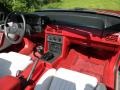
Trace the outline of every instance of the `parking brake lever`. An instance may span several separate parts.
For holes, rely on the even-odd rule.
[[[21,77],[19,77],[21,81],[21,89],[24,90],[28,84],[29,85],[31,82],[32,77],[40,58],[41,59],[41,57],[36,55],[35,53],[38,52],[38,53],[42,54],[40,53],[42,49],[42,48],[39,47],[39,48],[38,47],[33,49],[33,55],[36,57],[36,60],[33,62],[33,65],[32,68],[26,80],[24,77],[21,76]],[[38,50],[39,49],[39,50]],[[41,49],[41,50],[40,50]]]
[[[51,53],[49,52],[48,52],[44,54],[43,55],[42,49],[41,47],[36,47],[38,48],[34,48],[34,52],[33,53],[36,58],[36,59],[33,64],[32,68],[26,80],[23,78],[22,79],[23,81],[22,86],[23,90],[27,85],[29,85],[30,82],[32,78],[34,72],[39,61],[39,59],[44,59],[45,60],[46,58],[46,62],[47,61],[55,56]],[[37,56],[35,53],[37,52],[41,54],[42,54],[42,56]],[[40,51],[40,49],[41,49],[41,50]]]
[[[34,49],[33,55],[37,58],[36,59],[33,65],[32,69],[29,74],[27,78],[27,82],[29,82],[31,79],[36,67],[39,60],[39,58],[40,60],[42,56],[40,57],[35,54],[37,52],[41,54],[43,54],[43,47],[41,46],[39,46],[35,48]]]
[[[31,81],[31,79],[36,67],[39,60],[40,59],[42,59],[48,61],[52,59],[53,57],[54,59],[54,57],[53,53],[49,52],[48,52],[44,54],[43,53],[43,47],[41,46],[39,46],[35,48],[33,53],[36,58],[35,62],[34,63],[31,71],[27,79],[27,81],[28,83],[30,79]],[[35,54],[35,52],[37,52],[41,54],[43,55],[40,57]]]

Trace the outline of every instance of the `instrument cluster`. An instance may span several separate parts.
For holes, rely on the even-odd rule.
[[[43,29],[47,22],[47,17],[43,16],[40,16],[32,14],[27,14],[26,16],[25,14],[26,22],[26,23],[30,25],[32,27],[32,31],[33,30],[36,32],[41,32],[45,29]]]

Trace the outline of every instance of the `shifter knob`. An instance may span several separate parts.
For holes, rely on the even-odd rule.
[[[37,46],[36,49],[37,52],[41,54],[43,54],[43,46]]]

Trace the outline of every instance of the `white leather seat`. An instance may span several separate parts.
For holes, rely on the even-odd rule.
[[[9,75],[16,76],[16,72],[19,70],[24,70],[32,61],[31,62],[31,57],[21,54],[14,52],[11,52],[7,53],[0,53],[0,77],[5,75]]]
[[[44,74],[40,79],[37,84],[35,88],[35,90],[49,90],[51,83],[56,72],[56,70],[54,69],[49,69],[48,71],[44,73]]]
[[[53,69],[48,70],[44,75],[43,73],[43,75],[37,83],[35,89],[36,90],[94,90],[94,89],[97,85],[97,79],[95,77],[81,73],[74,71],[62,68],[58,69],[55,73],[55,70]],[[48,80],[49,82],[48,84],[47,82]],[[47,85],[45,84],[47,83]],[[52,73],[49,73],[50,72]]]

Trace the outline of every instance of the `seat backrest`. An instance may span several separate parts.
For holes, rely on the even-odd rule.
[[[46,72],[44,74],[37,83],[35,89],[36,90],[49,90],[51,83],[56,72],[56,70],[52,68],[53,69],[50,69]]]
[[[61,68],[57,70],[56,74],[55,74],[50,87],[50,90],[92,90],[96,87],[97,83],[97,79],[95,77],[91,76],[85,74],[70,70],[62,68]]]
[[[90,90],[94,90],[95,86],[96,88],[97,83],[97,79],[95,77],[91,76],[85,74],[70,70],[62,68],[58,69],[57,71],[50,75],[47,74],[47,71],[38,82],[36,85],[35,90]],[[50,77],[52,77],[49,84],[51,85],[45,85],[47,81],[47,78],[49,82]],[[45,77],[46,77],[44,80],[44,82],[42,78]],[[41,88],[42,86],[46,88],[42,88]],[[42,83],[39,84],[39,82],[40,82]],[[41,86],[40,88],[39,86],[39,85]],[[37,88],[39,87],[39,88],[39,89]],[[45,87],[49,87],[47,88]],[[49,70],[48,71],[49,73]]]
[[[14,52],[10,52],[8,53],[0,53],[0,76],[9,75],[16,76],[17,71],[20,70],[24,70],[31,62],[32,64],[31,58],[32,57],[28,56],[18,53]]]

